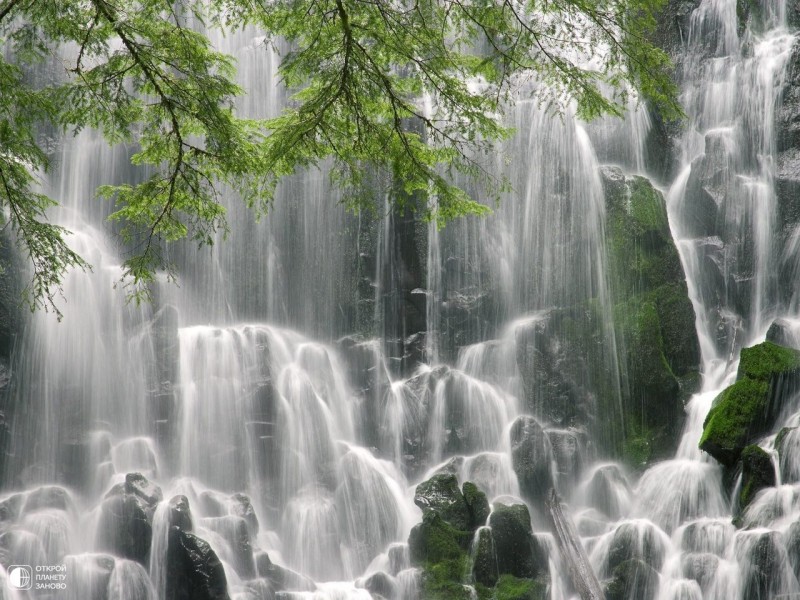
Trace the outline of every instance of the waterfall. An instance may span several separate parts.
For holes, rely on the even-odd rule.
[[[0,553],[21,565],[65,565],[70,599],[171,600],[180,586],[194,590],[186,565],[201,569],[206,592],[237,599],[290,598],[366,600],[390,588],[396,600],[416,599],[425,580],[422,565],[413,562],[407,540],[423,514],[413,499],[417,484],[443,473],[474,483],[493,505],[528,503],[554,600],[572,600],[568,575],[514,454],[516,424],[523,422],[542,450],[537,467],[564,498],[597,576],[612,586],[627,563],[629,600],[745,600],[800,593],[787,539],[800,540],[800,428],[783,434],[789,453],[775,459],[779,485],[758,495],[734,526],[724,470],[697,446],[713,399],[735,379],[740,349],[762,340],[778,319],[789,342],[800,348],[800,293],[784,280],[800,266],[800,227],[782,231],[778,118],[797,36],[788,27],[786,2],[758,2],[750,21],[742,24],[735,0],[701,0],[688,18],[677,74],[687,122],[674,139],[675,169],[651,164],[659,122],[632,98],[624,118],[582,123],[569,105],[558,116],[523,90],[509,109],[508,122],[517,132],[486,159],[512,185],[489,216],[452,222],[442,229],[392,207],[391,185],[375,184],[375,213],[348,214],[328,177],[330,164],[291,176],[281,184],[270,212],[257,221],[229,189],[223,194],[232,236],[208,249],[180,243],[168,250],[181,284],[157,281],[152,305],[129,304],[119,280],[128,252],[105,220],[111,208],[93,198],[97,185],[136,181],[146,175],[129,165],[132,147],[109,147],[89,129],[59,140],[54,169],[43,185],[62,205],[50,217],[71,231],[69,244],[93,265],[91,273],[71,272],[65,280],[61,322],[48,312],[29,315],[15,354],[12,439],[0,503]],[[289,100],[277,73],[282,48],[253,28],[230,33],[208,30],[214,46],[235,58],[244,95],[235,109],[244,117],[278,116]],[[638,473],[610,458],[639,450],[673,430],[675,454]],[[668,332],[661,315],[675,298],[655,294],[667,286],[692,306],[698,353],[667,346],[692,339],[684,320]],[[627,247],[619,238],[620,219],[634,218],[642,193],[650,200],[641,237]],[[658,430],[646,408],[678,398],[688,388],[683,423],[666,407]],[[653,266],[652,248],[673,247],[676,259]],[[649,357],[636,354],[646,337],[657,337],[662,350]],[[459,583],[472,598],[481,593],[470,569]],[[637,371],[660,370],[650,388],[636,381]],[[776,431],[758,443],[775,455]],[[651,270],[676,279],[651,285]],[[471,548],[473,562],[479,533],[492,529],[481,521]],[[699,366],[703,381],[692,389],[692,378]],[[782,425],[800,425],[799,412]]]

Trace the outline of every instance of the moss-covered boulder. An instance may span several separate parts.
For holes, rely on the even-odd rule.
[[[737,379],[747,378],[759,381],[770,382],[773,378],[787,376],[800,369],[800,351],[775,344],[771,342],[764,342],[749,348],[744,348],[741,353]]]
[[[508,574],[521,578],[534,578],[546,574],[548,566],[545,552],[533,537],[530,516],[527,506],[520,504],[509,505],[495,504],[492,513],[489,518],[489,524],[493,537],[498,571],[501,575]]]
[[[742,482],[739,497],[739,510],[743,512],[759,491],[765,488],[775,486],[776,478],[771,456],[757,445],[750,445],[743,449],[740,459],[742,466]]]
[[[431,510],[438,514],[442,519],[457,529],[464,531],[472,528],[472,514],[464,496],[460,489],[456,476],[452,474],[437,474],[417,486],[414,498],[415,504],[425,511]]]
[[[487,587],[493,587],[497,582],[499,576],[492,531],[489,527],[483,527],[478,532],[472,550],[472,574],[475,582]]]
[[[601,172],[606,200],[606,230],[609,271],[614,302],[614,318],[618,344],[622,357],[623,455],[633,467],[642,467],[653,460],[672,454],[682,427],[683,401],[696,387],[698,381],[699,345],[694,324],[695,317],[679,255],[671,235],[664,197],[644,177],[626,177],[618,167],[604,167]]]
[[[463,496],[468,508],[470,520],[469,524],[471,530],[476,529],[481,526],[485,525],[490,513],[490,507],[486,496],[473,482],[465,482],[462,487]]]
[[[448,561],[459,561],[463,559],[471,537],[469,532],[458,530],[448,523],[435,511],[429,510],[424,512],[422,522],[414,527],[410,533],[408,542],[410,559],[412,564],[421,565],[428,563],[440,563]]]
[[[727,467],[734,467],[745,447],[770,430],[786,396],[799,386],[800,352],[779,346],[768,341],[755,346],[742,350],[737,382],[727,388],[716,398],[704,424],[704,431],[700,441],[701,448]]]

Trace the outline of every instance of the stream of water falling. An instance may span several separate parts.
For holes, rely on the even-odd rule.
[[[115,289],[123,256],[92,197],[97,185],[134,180],[141,175],[129,167],[129,148],[109,148],[90,130],[63,141],[49,189],[64,205],[52,219],[73,231],[72,244],[95,267],[91,274],[72,273],[66,281],[62,323],[45,313],[31,316],[18,353],[14,445],[8,470],[16,475],[2,499],[2,546],[17,564],[66,564],[70,587],[49,597],[82,599],[166,600],[170,500],[181,494],[189,502],[195,533],[210,544],[222,561],[232,599],[263,600],[274,597],[259,570],[265,559],[299,572],[283,599],[368,600],[363,579],[381,570],[392,576],[398,600],[413,600],[420,572],[410,566],[405,539],[421,515],[412,500],[415,484],[443,468],[477,484],[491,500],[522,500],[509,449],[509,425],[523,410],[524,387],[516,362],[516,341],[541,327],[549,309],[594,300],[604,323],[605,367],[620,398],[619,349],[613,326],[603,223],[605,207],[599,172],[601,163],[621,163],[631,174],[644,172],[643,144],[650,125],[645,111],[633,111],[625,123],[583,125],[570,117],[554,119],[533,102],[520,101],[511,115],[519,134],[506,150],[514,189],[493,217],[427,231],[427,284],[428,362],[400,377],[377,339],[342,339],[364,315],[341,315],[343,300],[359,283],[364,244],[379,248],[375,281],[378,295],[399,275],[391,229],[344,213],[322,170],[295,177],[283,187],[272,214],[257,225],[233,197],[228,212],[234,237],[208,253],[181,247],[173,258],[181,267],[181,288],[160,284],[152,308],[126,305],[123,289]],[[598,576],[610,577],[610,554],[621,539],[660,573],[659,600],[747,600],[800,592],[800,586],[785,559],[767,587],[756,587],[750,574],[766,544],[786,558],[782,535],[800,515],[800,434],[796,435],[797,460],[780,465],[781,485],[761,494],[743,517],[748,530],[735,530],[719,467],[697,448],[704,418],[719,390],[733,380],[739,349],[762,339],[775,317],[800,323],[800,311],[777,301],[776,262],[783,251],[775,243],[775,112],[795,37],[785,29],[785,5],[765,2],[766,28],[761,32],[738,31],[735,0],[703,0],[692,16],[681,82],[689,125],[680,142],[681,169],[667,195],[670,222],[688,279],[702,352],[703,390],[687,405],[687,422],[678,454],[631,481],[621,466],[596,459],[590,443],[559,423],[553,406],[534,407],[552,439],[569,440],[583,469],[579,482],[554,467]],[[247,95],[238,109],[246,116],[274,116],[286,100],[275,78],[277,59],[258,31],[215,37],[215,45],[235,56]],[[106,530],[116,515],[109,491],[137,471],[162,488],[152,507],[150,551],[125,557],[110,555]],[[459,322],[457,336],[443,333],[451,318],[440,311],[440,300],[453,290],[476,290],[474,299],[491,306],[492,320]],[[713,228],[697,228],[695,192],[713,165],[725,165],[725,179],[714,184]],[[548,534],[539,533],[550,552],[552,600],[570,598],[566,574]],[[366,303],[366,319],[383,318],[379,307]]]

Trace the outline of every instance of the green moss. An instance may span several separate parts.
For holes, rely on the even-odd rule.
[[[704,431],[700,441],[700,448],[708,452],[724,465],[733,466],[753,433],[763,429],[769,388],[767,382],[745,378],[724,390],[716,400],[704,423]]]
[[[541,582],[531,579],[522,579],[509,575],[502,575],[496,584],[494,596],[495,600],[544,600],[547,596],[547,586]]]
[[[422,598],[429,600],[467,600],[471,597],[469,592],[460,581],[464,578],[467,566],[467,559],[465,555],[457,560],[449,560],[436,563],[429,563],[425,565],[421,584]]]
[[[746,378],[768,382],[772,377],[790,372],[800,368],[800,351],[786,348],[770,342],[764,342],[755,346],[743,349],[741,355],[738,373],[738,379]]]
[[[422,523],[413,528],[409,537],[409,550],[412,562],[416,564],[429,563],[438,563],[451,560],[458,560],[463,557],[471,539],[471,532],[458,530],[443,520],[435,511],[424,511]]]
[[[739,497],[739,508],[742,512],[750,503],[759,491],[767,487],[774,486],[776,482],[775,474],[770,454],[756,444],[745,447],[741,454],[742,470],[742,485]]]
[[[631,217],[638,226],[639,232],[654,231],[662,231],[669,228],[665,202],[661,193],[657,191],[647,179],[636,175],[630,181],[629,185],[630,195],[629,204]]]

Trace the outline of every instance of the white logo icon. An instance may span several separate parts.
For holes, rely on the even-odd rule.
[[[31,566],[21,565],[12,565],[8,571],[8,583],[11,588],[21,590],[30,590],[33,584],[32,571]]]

